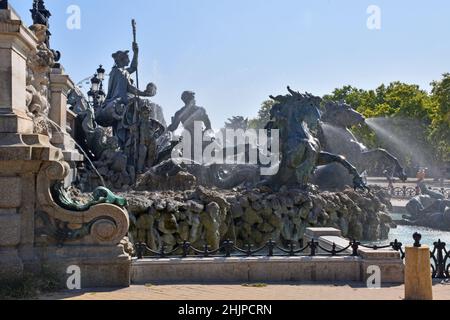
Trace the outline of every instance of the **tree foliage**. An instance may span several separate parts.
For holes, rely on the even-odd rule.
[[[442,80],[433,82],[431,94],[417,86],[400,82],[394,82],[388,85],[382,85],[374,90],[365,90],[347,86],[337,89],[331,94],[324,97],[324,99],[337,100],[345,100],[368,119],[377,118],[391,118],[392,129],[400,139],[405,137],[405,143],[412,144],[410,153],[424,153],[420,155],[411,154],[409,159],[402,159],[407,162],[411,162],[414,156],[418,156],[422,160],[420,164],[434,166],[439,163],[450,161],[450,130],[449,126],[450,86],[450,74],[444,74]],[[366,127],[353,129],[358,137],[371,147],[386,147],[370,128]]]
[[[267,100],[262,103],[262,104],[257,117],[249,121],[249,128],[256,129],[264,129],[267,124],[270,120],[270,112],[276,101],[272,100]]]
[[[430,139],[435,147],[439,157],[445,161],[450,161],[450,73],[443,74],[443,80],[432,82],[432,98],[434,103],[432,109],[431,116],[430,135]]]

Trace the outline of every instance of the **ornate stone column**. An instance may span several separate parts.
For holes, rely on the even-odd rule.
[[[73,181],[76,175],[76,163],[83,161],[84,157],[76,150],[74,141],[67,131],[68,125],[71,125],[73,130],[73,124],[67,122],[73,117],[69,110],[67,108],[67,97],[69,90],[74,89],[74,84],[68,75],[65,74],[64,70],[61,66],[60,68],[52,68],[50,75],[50,106],[49,117],[59,129],[53,131],[51,143],[63,150],[64,160],[70,164],[71,170],[66,180],[66,186],[69,186]]]
[[[61,68],[52,68],[50,75],[50,98],[51,108],[49,114],[49,118],[59,126],[62,132],[57,131],[53,133],[51,141],[53,144],[63,149],[71,143],[65,134],[67,133],[66,127],[67,125],[67,92],[74,86],[68,75],[64,74],[64,70]]]

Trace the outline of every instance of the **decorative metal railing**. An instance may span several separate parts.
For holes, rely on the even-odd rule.
[[[381,187],[383,190],[390,194],[393,198],[402,199],[410,199],[418,195],[416,188],[412,187],[402,186],[404,187],[387,188],[389,187]],[[450,189],[442,188],[436,188],[430,187],[429,189],[432,191],[443,194],[445,198],[450,199]]]
[[[401,260],[405,260],[405,252],[403,249],[403,244],[396,240],[389,244],[381,246],[377,245],[372,246],[368,245],[364,245],[355,240],[350,241],[347,247],[338,249],[337,245],[333,243],[330,248],[326,248],[317,241],[313,239],[303,246],[297,247],[293,242],[286,248],[278,245],[272,239],[258,249],[253,249],[254,246],[249,244],[242,248],[237,247],[231,240],[225,240],[219,248],[211,250],[211,247],[205,244],[201,249],[196,248],[190,243],[186,241],[177,245],[172,250],[166,250],[166,246],[163,245],[159,250],[153,250],[144,243],[140,242],[135,244],[136,256],[137,259],[152,259],[175,258],[181,259],[192,258],[222,258],[239,257],[243,258],[256,257],[310,257],[323,256],[334,257],[341,256],[346,257],[351,256],[356,257],[360,256],[360,249],[378,250],[389,249],[399,252]],[[450,279],[450,253],[446,248],[446,243],[439,241],[434,244],[434,248],[430,253],[432,276],[438,279]],[[416,241],[415,246],[420,246],[420,235],[416,234],[413,236]]]
[[[337,249],[336,244],[333,244],[331,249],[324,248],[320,243],[314,240],[310,241],[304,246],[299,248],[292,242],[288,248],[280,247],[272,240],[268,241],[265,245],[253,250],[253,245],[249,244],[242,248],[237,247],[231,240],[226,240],[220,247],[214,250],[210,250],[210,246],[206,245],[201,249],[196,248],[186,241],[178,245],[172,250],[167,252],[164,245],[157,251],[153,250],[143,243],[139,243],[135,245],[136,251],[136,255],[138,259],[144,259],[146,252],[151,254],[146,257],[156,258],[179,257],[177,258],[200,257],[246,257],[265,256],[269,257],[282,256],[337,256],[342,255],[349,256],[347,249],[352,249],[352,256],[358,256],[358,250],[361,243],[354,241],[350,242],[346,248],[341,249]],[[324,253],[319,253],[320,248]]]
[[[431,254],[432,266],[432,270],[433,278],[442,279],[450,279],[450,252],[447,251],[446,247],[446,243],[439,241],[434,244],[434,248]]]

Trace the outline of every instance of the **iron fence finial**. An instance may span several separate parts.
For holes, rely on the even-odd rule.
[[[415,234],[414,232],[413,238],[415,242],[414,245],[414,247],[418,248],[422,247],[421,243],[420,242],[422,239],[422,235],[417,232]]]

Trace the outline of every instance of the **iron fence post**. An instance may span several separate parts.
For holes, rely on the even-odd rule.
[[[248,257],[252,256],[252,249],[253,245],[249,244],[246,245],[247,249],[246,253]]]
[[[390,244],[393,250],[394,250],[400,253],[402,261],[405,258],[403,250],[402,251],[403,244],[397,241],[399,240],[395,239],[395,241]]]
[[[268,254],[269,257],[273,257],[274,253],[275,242],[271,239],[267,244],[268,250],[269,251]]]
[[[188,241],[184,241],[183,244],[182,248],[183,250],[183,258],[186,258],[189,254],[189,250],[190,252],[191,245]]]
[[[290,250],[289,255],[292,256],[290,257],[295,256],[295,245],[292,240],[290,243]]]
[[[444,254],[444,250],[447,244],[440,241],[442,240],[438,240],[438,242],[434,242],[434,246],[437,253],[436,264],[436,278],[442,279],[446,278],[446,270]]]
[[[331,251],[332,256],[336,256],[337,254],[336,249],[336,245],[337,244],[333,243],[332,248],[332,253]]]
[[[351,246],[353,251],[352,256],[357,257],[355,256],[359,256],[358,249],[359,251],[359,247],[361,243],[356,241],[357,240],[353,240],[351,244]]]
[[[209,245],[206,243],[204,246],[204,257],[209,257]]]
[[[135,246],[136,247],[136,251],[137,259],[143,259],[144,252],[144,248],[142,242],[138,242]]]
[[[225,253],[226,253],[226,257],[231,257],[232,251],[233,253],[234,243],[232,241],[228,240],[227,239],[224,243]]]
[[[317,244],[313,238],[312,241],[310,243],[310,247],[311,251],[310,256],[312,257],[316,256],[316,252],[318,243]]]
[[[163,244],[161,245],[160,256],[161,258],[165,258],[166,257],[165,250],[165,245]]]

